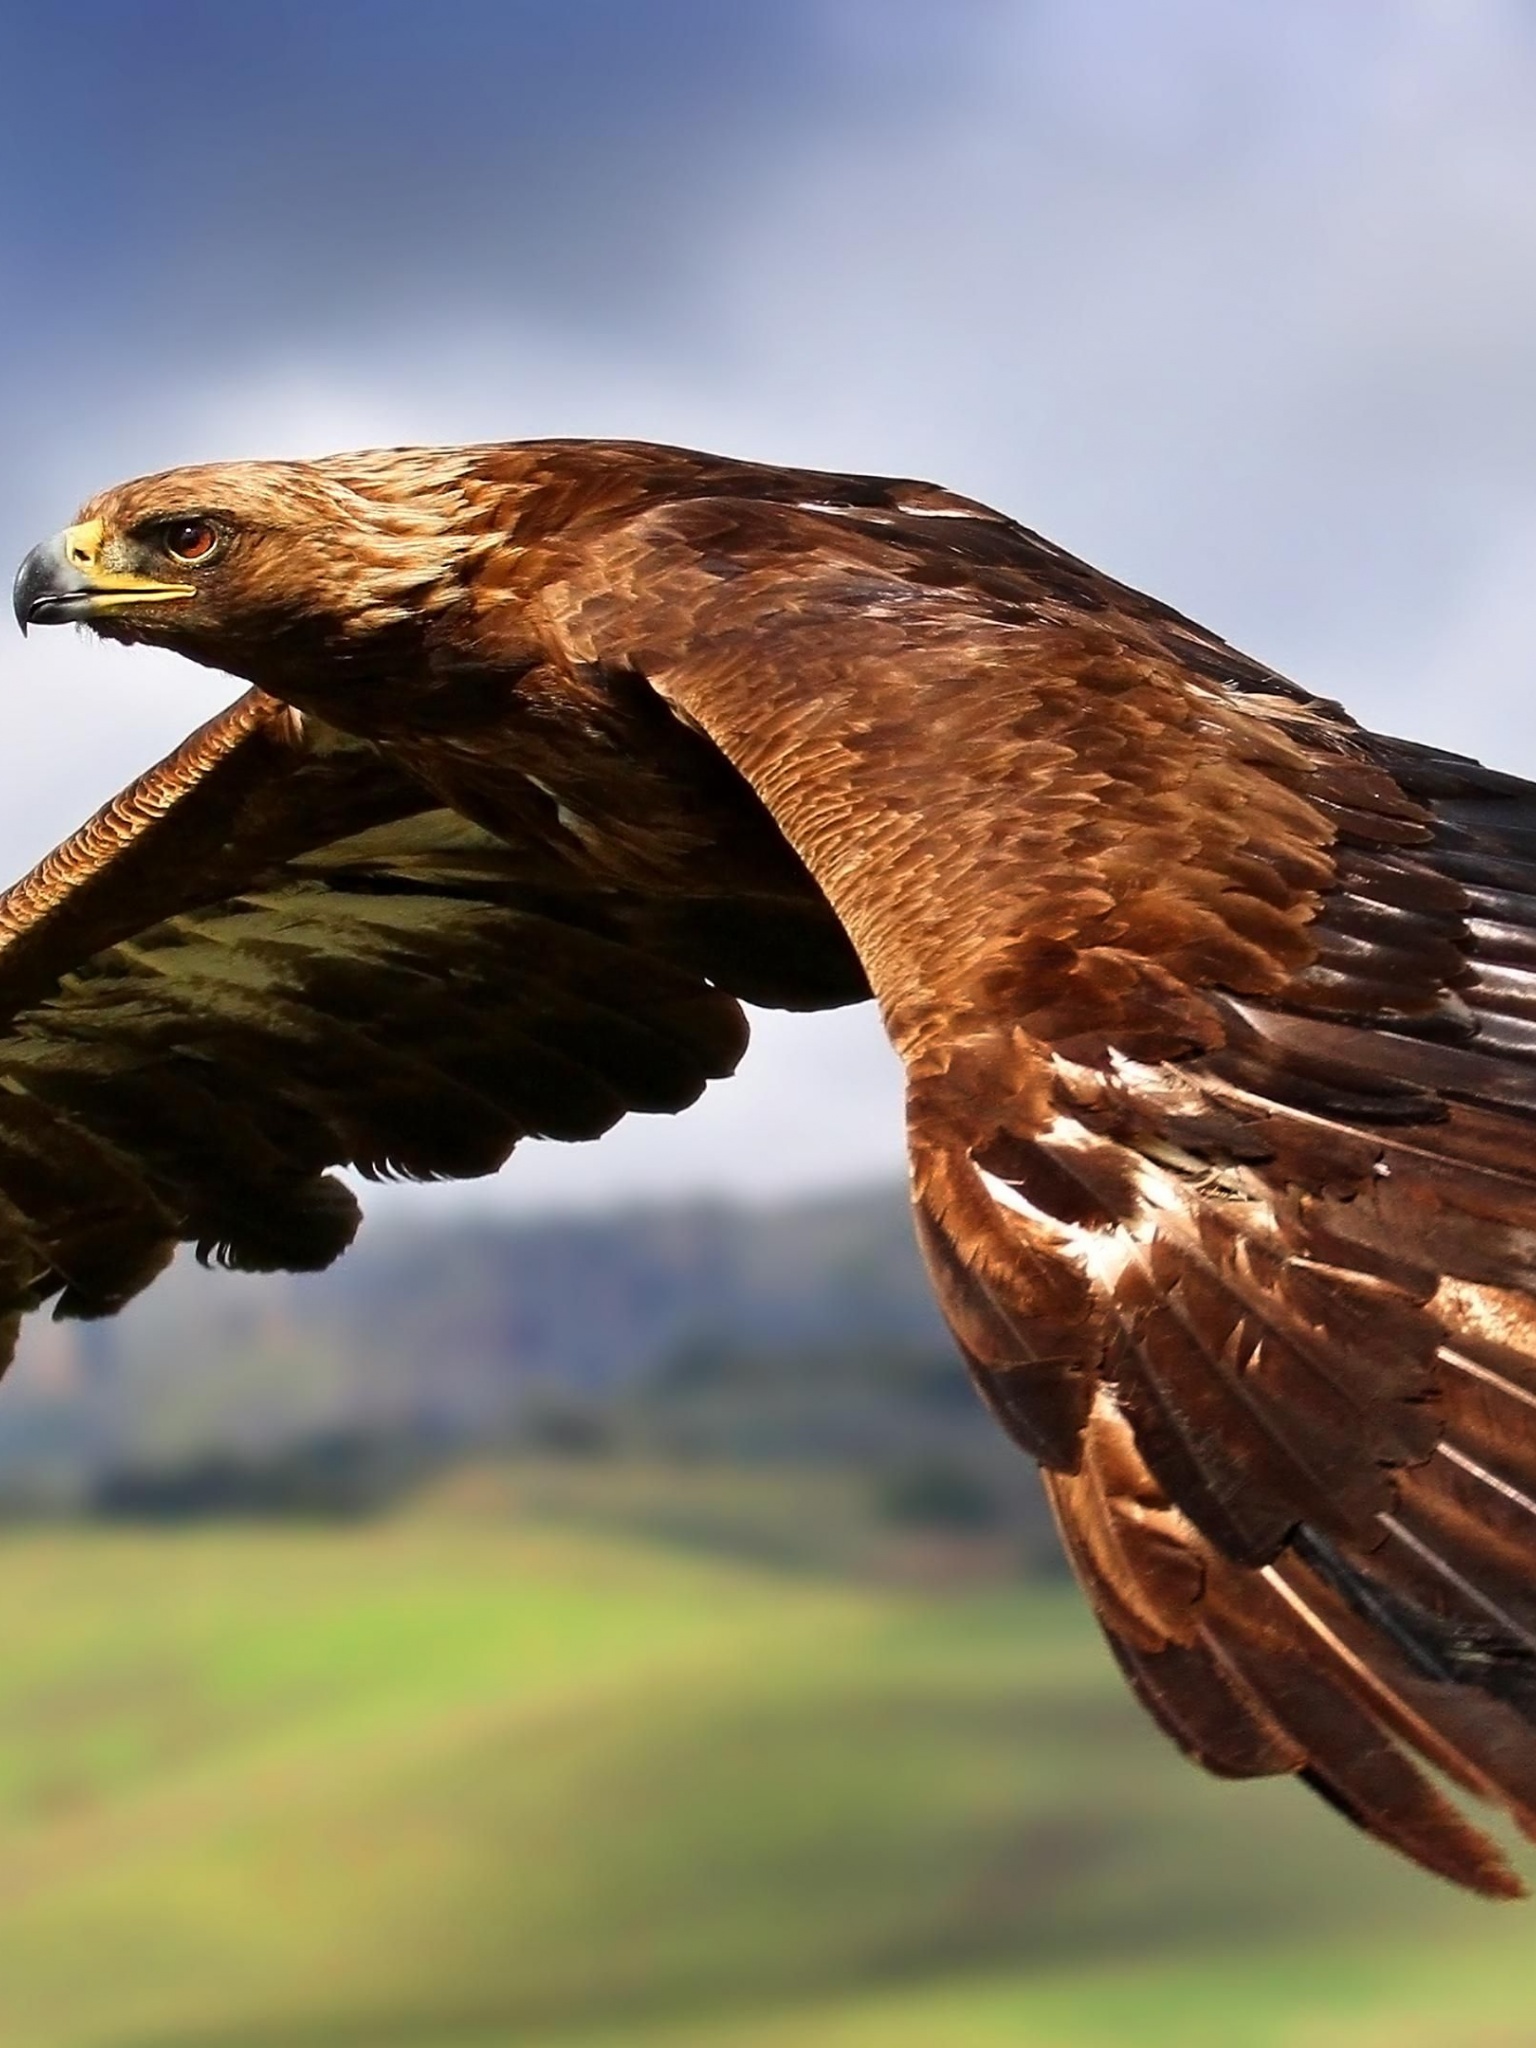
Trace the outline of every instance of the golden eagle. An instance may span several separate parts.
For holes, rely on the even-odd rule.
[[[907,1072],[913,1207],[936,1292],[983,1400],[1041,1466],[1067,1549],[1136,1694],[1190,1755],[1225,1776],[1297,1773],[1360,1825],[1433,1870],[1491,1895],[1518,1891],[1514,1871],[1420,1765],[1536,1832],[1536,786],[1434,749],[1373,734],[1165,606],[1122,586],[991,509],[922,483],[764,467],[661,447],[568,441],[187,468],[107,491],[19,571],[17,617],[166,646],[255,686],[0,898],[0,1307],[95,1317],[118,1309],[186,1242],[239,1269],[322,1267],[346,1246],[358,1214],[329,1167],[424,1177],[486,1174],[526,1135],[590,1139],[629,1110],[677,1111],[735,1065],[747,1035],[738,1001],[813,1010],[874,995]]]

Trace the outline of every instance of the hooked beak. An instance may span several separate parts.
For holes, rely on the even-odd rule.
[[[20,566],[13,589],[13,610],[24,635],[31,625],[83,622],[132,605],[178,601],[197,595],[192,584],[168,584],[148,577],[104,568],[100,559],[105,533],[102,521],[94,520],[68,528],[32,550]]]

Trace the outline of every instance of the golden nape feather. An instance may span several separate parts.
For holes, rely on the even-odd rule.
[[[17,577],[17,614],[173,648],[255,686],[0,902],[0,1310],[110,1313],[186,1241],[241,1267],[319,1266],[345,1247],[357,1213],[329,1166],[430,1177],[490,1172],[525,1134],[591,1138],[629,1110],[676,1111],[734,1065],[746,1036],[738,999],[810,1009],[875,996],[906,1069],[915,1219],[936,1292],[983,1400],[1044,1471],[1067,1551],[1136,1694],[1191,1756],[1228,1777],[1296,1773],[1358,1824],[1439,1874],[1497,1896],[1520,1882],[1456,1797],[1487,1801],[1536,1834],[1536,787],[1441,752],[1385,738],[987,508],[920,483],[776,469],[643,445],[567,441],[173,471],[104,493]]]

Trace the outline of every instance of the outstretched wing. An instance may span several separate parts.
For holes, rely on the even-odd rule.
[[[1080,1463],[1048,1479],[1068,1545],[1136,1691],[1191,1754],[1226,1775],[1297,1769],[1346,1813],[1432,1868],[1496,1894],[1519,1889],[1505,1863],[1407,1758],[1410,1749],[1464,1789],[1499,1802],[1536,1835],[1536,881],[1536,788],[1444,756],[1360,735],[1350,762],[1318,764],[1317,802],[1333,816],[1335,878],[1308,929],[1314,956],[1272,999],[1216,999],[1224,1043],[1199,1058],[1066,1079],[1072,1109],[997,1168],[990,1190],[1033,1234],[1098,1272],[1098,1377]]]
[[[767,803],[854,936],[907,1072],[918,1227],[942,1306],[998,1419],[1042,1462],[1071,1557],[1137,1693],[1186,1750],[1222,1774],[1300,1773],[1348,1815],[1432,1869],[1494,1895],[1519,1889],[1514,1872],[1414,1760],[1536,1824],[1536,787],[1427,750],[1375,738],[1163,607],[1123,589],[994,514],[926,487],[805,480],[791,502],[704,494],[615,523],[566,575],[559,626],[571,660],[604,643],[630,646],[656,689],[712,735]]]
[[[505,843],[459,816],[373,749],[253,692],[196,734],[0,899],[0,1315],[11,1335],[22,1312],[53,1296],[64,1315],[111,1313],[153,1277],[183,1240],[236,1268],[319,1268],[343,1250],[357,1224],[356,1202],[328,1167],[424,1178],[490,1173],[524,1135],[590,1139],[630,1110],[678,1110],[736,1064],[747,1035],[738,1003],[675,955],[663,905],[584,887],[549,846]]]

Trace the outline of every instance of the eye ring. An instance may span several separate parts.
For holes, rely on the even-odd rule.
[[[207,519],[189,518],[168,523],[161,529],[160,540],[166,552],[179,562],[202,565],[217,553],[221,538],[216,527]]]

